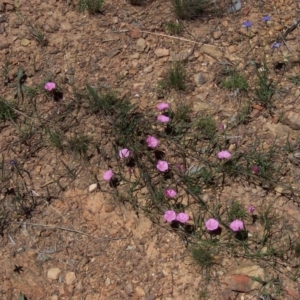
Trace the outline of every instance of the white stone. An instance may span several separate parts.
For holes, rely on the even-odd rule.
[[[168,49],[164,48],[159,48],[154,51],[154,52],[156,56],[160,58],[161,57],[168,56],[170,52],[169,51]]]
[[[74,284],[74,283],[76,279],[76,277],[75,272],[68,272],[66,275],[65,280],[67,285],[71,285]]]
[[[57,280],[61,273],[61,270],[58,268],[52,268],[50,269],[49,269],[47,273],[47,277],[52,280]]]
[[[97,186],[97,183],[93,183],[95,184],[91,184],[89,187],[89,191],[90,193],[94,192],[97,188],[98,184]]]
[[[241,1],[239,0],[232,0],[232,5],[227,9],[228,13],[236,12],[240,10],[242,5]]]
[[[146,47],[146,43],[145,39],[141,38],[140,37],[137,41],[136,45],[136,49],[138,52],[142,52],[144,51]]]
[[[149,66],[145,68],[144,68],[143,72],[145,73],[149,73],[153,71],[153,66],[151,65]]]

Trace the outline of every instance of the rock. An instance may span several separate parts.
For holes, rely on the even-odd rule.
[[[236,12],[240,10],[242,5],[240,0],[232,0],[232,4],[227,10],[228,13]]]
[[[67,80],[67,82],[71,84],[71,85],[75,83],[75,76],[73,75],[66,74],[65,77]]]
[[[205,110],[209,110],[210,108],[209,104],[208,104],[204,102],[194,102],[193,105],[193,110],[197,112],[200,111]]]
[[[203,44],[200,48],[200,51],[216,59],[221,59],[223,55],[221,51],[215,46],[207,44]]]
[[[83,290],[83,286],[82,281],[80,281],[76,284],[76,288],[78,291],[82,291]]]
[[[89,187],[89,193],[91,193],[95,191],[97,189],[98,185],[97,183],[93,183],[95,184],[91,184]]]
[[[58,290],[60,295],[60,296],[64,297],[66,294],[66,288],[64,284],[63,284],[61,285],[60,285]]]
[[[154,52],[156,56],[160,58],[160,57],[164,57],[169,55],[169,53],[170,53],[168,49],[164,48],[157,48]]]
[[[151,66],[153,65],[149,66],[145,68],[144,68],[143,72],[146,73],[151,73],[153,70],[153,66]]]
[[[5,31],[5,25],[2,23],[0,23],[0,34],[3,34]]]
[[[144,51],[146,47],[146,43],[145,39],[141,38],[140,37],[137,41],[136,45],[136,49],[138,52],[142,52]]]
[[[272,27],[276,29],[274,30],[281,31],[284,29],[284,26],[281,24],[276,24]]]
[[[59,299],[58,295],[52,295],[50,299],[51,300],[59,300]]]
[[[132,283],[130,283],[126,285],[125,288],[126,293],[129,295],[133,293],[133,288]]]
[[[299,113],[291,111],[284,116],[284,117],[282,121],[283,124],[287,125],[293,129],[295,130],[299,130],[300,128],[300,117]]]
[[[229,286],[231,290],[241,292],[248,292],[255,289],[259,289],[261,287],[261,283],[255,280],[253,280],[249,277],[255,277],[262,281],[266,280],[265,279],[265,274],[264,269],[262,269],[259,265],[255,265],[248,263],[238,265],[234,266],[228,271],[228,275],[224,277],[224,282]]]
[[[67,21],[63,22],[61,24],[61,29],[65,31],[70,31],[72,28],[71,24]]]
[[[22,39],[21,41],[21,45],[25,47],[26,47],[31,43],[30,40],[26,39]]]
[[[75,69],[71,67],[66,69],[66,74],[71,75],[75,75]]]
[[[54,33],[56,29],[49,25],[50,24],[45,24],[43,27],[45,31],[45,32],[50,33]]]
[[[197,100],[201,101],[205,101],[208,95],[209,95],[208,91],[206,91],[196,96]]]
[[[116,48],[114,48],[110,50],[105,54],[110,58],[112,58],[120,53],[120,49]]]
[[[171,53],[170,61],[182,61],[188,59],[191,53],[192,49],[188,50],[183,50],[178,53],[172,52]]]
[[[206,79],[205,78],[202,74],[203,73],[196,73],[198,74],[194,74],[194,80],[197,85],[204,85],[202,84],[206,83]]]
[[[275,187],[274,190],[278,193],[282,195],[290,195],[292,193],[292,189],[289,188],[284,186],[279,185]]]
[[[232,291],[243,292],[245,292],[246,293],[251,291],[252,289],[252,280],[246,275],[242,274],[238,274],[236,275],[230,275],[225,277],[224,279],[224,283],[226,283]]]
[[[117,24],[119,20],[118,21],[118,17],[113,17],[112,19],[112,23],[115,24]]]
[[[111,283],[111,282],[110,278],[106,278],[105,282],[105,286],[108,287]]]
[[[107,213],[109,213],[115,210],[115,206],[112,204],[106,204],[104,207],[104,211]]]
[[[217,31],[213,33],[213,38],[216,40],[221,38],[222,34],[222,32],[221,31]]]
[[[75,272],[68,272],[66,275],[65,280],[67,285],[71,285],[74,284],[74,283],[76,279],[76,277]]]
[[[7,12],[8,11],[13,11],[14,9],[14,5],[12,4],[6,4],[5,8]]]
[[[140,297],[144,297],[145,296],[145,292],[141,287],[137,286],[135,289],[136,294]]]
[[[130,69],[129,72],[130,75],[136,75],[138,73],[138,69]]]
[[[35,258],[37,255],[36,251],[35,251],[31,249],[28,249],[30,250],[26,250],[28,251],[26,252],[29,257],[31,257]]]
[[[10,44],[8,43],[3,43],[1,44],[0,42],[0,50],[3,50],[8,48]]]
[[[58,268],[52,268],[50,269],[49,269],[47,273],[47,277],[52,280],[57,280],[61,273],[61,270]]]
[[[279,124],[269,123],[271,122],[266,122],[263,126],[263,128],[269,130],[275,138],[276,137],[287,137],[294,133],[294,131],[288,126],[283,124],[277,123]]]
[[[129,56],[130,59],[137,59],[137,61],[140,57],[140,54],[138,53],[136,53]]]
[[[143,34],[139,29],[135,28],[131,30],[130,29],[129,33],[131,37],[132,38],[136,39],[141,38]]]

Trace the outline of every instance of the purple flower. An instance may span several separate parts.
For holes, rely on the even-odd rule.
[[[169,108],[169,104],[165,102],[161,102],[163,103],[160,103],[156,106],[158,110],[170,109]]]
[[[279,42],[277,42],[273,44],[271,48],[274,49],[278,49],[281,45],[281,43]]]
[[[262,21],[266,22],[271,20],[271,17],[267,15],[266,15],[262,17]]]
[[[248,207],[248,212],[251,214],[253,214],[255,210],[255,207],[251,205]]]
[[[110,169],[106,171],[105,171],[103,175],[103,179],[106,181],[108,181],[112,178],[114,174],[112,170]]]
[[[219,159],[229,159],[231,156],[230,152],[229,152],[225,150],[221,151],[217,154],[217,155]]]
[[[159,160],[156,166],[159,171],[164,172],[168,170],[168,163],[166,161],[160,160]]]
[[[255,164],[252,168],[252,172],[255,174],[258,174],[259,172],[259,167],[256,165]]]
[[[244,21],[242,24],[242,26],[247,28],[247,29],[253,25],[253,23],[252,22],[248,20],[249,21]]]
[[[175,190],[171,189],[166,189],[164,193],[166,197],[170,198],[174,198],[177,194],[177,192]]]
[[[186,223],[189,219],[189,218],[188,214],[182,212],[178,214],[176,218],[176,220],[180,222],[181,223]]]
[[[157,118],[158,121],[164,123],[165,123],[169,122],[170,118],[164,115],[159,115]]]
[[[230,223],[230,226],[231,230],[235,231],[233,232],[237,232],[239,231],[244,230],[244,225],[242,221],[237,219]]]
[[[9,163],[10,166],[14,166],[15,164],[14,160],[10,160]]]
[[[129,157],[130,153],[130,151],[126,148],[122,149],[119,151],[119,157],[121,158],[125,158]]]
[[[164,215],[164,219],[168,222],[171,222],[175,220],[176,218],[176,213],[172,210],[167,210]]]
[[[215,219],[212,218],[208,220],[205,223],[206,229],[210,231],[213,231],[218,229],[219,227],[219,222]]]
[[[156,148],[159,142],[156,138],[152,136],[148,136],[146,140],[146,142],[149,148]]]
[[[44,85],[44,89],[48,91],[51,91],[56,88],[56,84],[53,82],[48,82]]]

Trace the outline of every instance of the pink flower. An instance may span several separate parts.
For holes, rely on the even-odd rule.
[[[221,151],[220,151],[217,156],[218,156],[219,159],[229,159],[231,156],[230,152],[229,152],[225,150]]]
[[[258,174],[259,172],[259,167],[256,165],[255,164],[252,168],[252,172],[255,174]]]
[[[186,223],[189,219],[189,218],[188,214],[182,212],[178,214],[176,218],[176,220],[180,222],[181,223]]]
[[[170,118],[164,115],[159,115],[157,118],[158,121],[164,123],[165,123],[169,122]]]
[[[239,231],[244,230],[244,225],[242,221],[237,219],[230,223],[230,227],[234,232],[238,232]]]
[[[220,126],[220,130],[223,131],[225,130],[227,126],[226,125],[226,124],[221,123]]]
[[[56,84],[53,82],[47,82],[44,86],[44,87],[47,91],[51,91],[56,88]]]
[[[175,190],[171,189],[166,189],[164,193],[166,197],[170,198],[174,198],[177,194],[177,192]]]
[[[147,144],[149,148],[156,148],[159,142],[156,138],[152,136],[148,136],[146,140]]]
[[[175,167],[179,170],[177,171],[184,172],[185,170],[185,169],[184,165],[178,164],[175,165]]]
[[[168,163],[166,161],[160,160],[159,160],[156,166],[159,171],[164,172],[168,170]]]
[[[248,207],[248,212],[251,214],[253,214],[255,210],[255,207],[251,205]]]
[[[175,220],[176,218],[176,213],[172,210],[167,210],[164,215],[164,219],[168,222],[171,222]]]
[[[219,227],[219,222],[215,219],[212,218],[208,220],[205,223],[206,229],[210,231],[213,231],[218,229]]]
[[[160,110],[169,109],[169,104],[165,102],[161,102],[163,103],[159,103],[157,106],[157,109]]]
[[[114,174],[112,170],[110,169],[106,171],[105,170],[103,177],[103,178],[105,181],[109,181],[113,176]]]
[[[119,157],[121,158],[125,158],[129,157],[130,153],[130,151],[126,148],[122,149],[119,151]]]

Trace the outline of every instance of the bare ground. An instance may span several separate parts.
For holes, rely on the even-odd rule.
[[[170,2],[149,1],[142,7],[133,6],[124,1],[106,1],[104,14],[92,16],[80,13],[65,1],[44,1],[34,0],[21,3],[6,0],[1,2],[0,45],[0,56],[3,78],[0,94],[7,99],[16,98],[17,75],[19,67],[26,73],[26,86],[41,85],[48,77],[56,81],[63,93],[63,99],[55,102],[45,95],[32,106],[37,107],[46,125],[55,128],[54,116],[59,114],[66,120],[64,129],[67,134],[86,133],[95,140],[107,138],[101,128],[103,120],[82,116],[79,111],[72,111],[73,104],[87,81],[92,86],[113,88],[145,110],[154,108],[157,101],[157,83],[167,71],[170,60],[174,60],[175,54],[187,56],[186,70],[188,74],[190,89],[185,94],[169,93],[167,100],[173,107],[182,96],[196,110],[213,111],[216,122],[229,122],[244,99],[242,92],[237,96],[219,86],[224,66],[233,65],[239,70],[251,75],[251,55],[262,64],[264,52],[271,67],[271,76],[282,89],[276,96],[276,115],[271,116],[257,103],[252,106],[250,125],[239,127],[236,134],[246,136],[246,146],[255,136],[265,141],[264,147],[269,148],[275,138],[284,143],[288,135],[297,142],[298,132],[294,120],[279,118],[299,111],[299,88],[287,80],[288,76],[299,74],[299,29],[294,30],[285,39],[287,45],[278,50],[270,48],[278,37],[299,18],[299,5],[294,1],[246,1],[239,13],[217,15],[212,11],[197,20],[185,22],[185,31],[179,39],[166,36],[165,23],[175,19]],[[25,120],[22,128],[1,123],[0,149],[10,180],[2,187],[1,197],[3,201],[11,189],[17,186],[27,187],[32,197],[33,212],[26,217],[16,214],[2,236],[0,257],[1,299],[18,299],[20,292],[30,299],[83,299],[87,300],[114,299],[223,299],[268,299],[258,298],[260,287],[245,295],[231,290],[223,278],[237,262],[233,257],[218,257],[218,267],[212,273],[213,280],[209,280],[190,257],[183,240],[161,220],[155,225],[142,214],[136,214],[129,205],[117,202],[109,193],[109,186],[105,183],[95,192],[89,194],[88,189],[110,164],[111,144],[101,150],[104,158],[85,165],[68,154],[63,155],[42,143],[38,134],[31,135],[32,131],[39,132],[31,116],[26,115],[21,101],[17,115]],[[290,225],[283,229],[297,236],[300,218],[299,210],[282,186],[277,187],[277,194],[268,195],[263,188],[236,183],[214,195],[207,193],[206,197],[226,201],[230,199],[243,199],[245,205],[252,204],[259,208],[276,197],[278,204],[276,213]],[[262,267],[272,278],[278,276],[283,286],[281,293],[274,299],[299,299],[296,282],[284,275],[289,265],[278,266],[278,274],[266,264]],[[291,165],[290,181],[294,188],[293,198],[298,199],[299,173],[296,165]],[[34,36],[36,29],[42,32],[49,43],[42,47]],[[193,76],[200,72],[205,76],[205,84],[196,83]],[[263,14],[272,15],[272,23],[266,25],[260,20]],[[22,171],[21,180],[15,168],[7,165],[10,160],[14,161]],[[254,26],[248,30],[240,26],[244,20],[251,20]],[[278,63],[286,62],[286,57],[290,57],[285,70],[275,68]],[[254,235],[260,229],[249,224],[248,231]],[[4,203],[14,215],[13,201]],[[164,49],[164,54],[158,55],[156,49]],[[70,168],[77,176],[70,176]],[[9,67],[5,78],[5,66]],[[199,44],[193,48],[195,39]],[[73,86],[79,89],[74,94]],[[228,5],[221,3],[223,9]],[[248,52],[253,45],[252,54]]]

